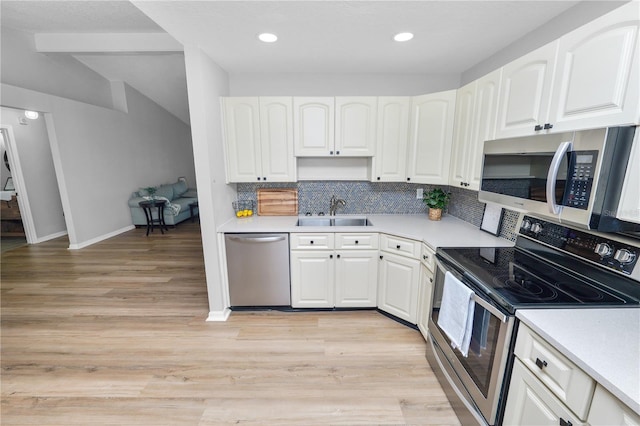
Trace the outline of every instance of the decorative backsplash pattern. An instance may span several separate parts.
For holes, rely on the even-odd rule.
[[[431,185],[420,185],[404,183],[381,183],[361,181],[304,181],[295,183],[237,183],[238,200],[256,200],[256,190],[260,188],[296,188],[298,192],[299,213],[304,214],[309,212],[315,215],[321,212],[328,214],[329,206],[329,201],[333,195],[346,201],[346,205],[338,209],[337,214],[427,214],[427,207],[421,199],[416,199],[416,189],[422,188],[426,191],[435,187]],[[446,186],[442,188],[450,191],[452,196],[447,213],[479,227],[482,221],[485,204],[478,201],[476,191]],[[500,236],[515,242],[516,235],[515,228],[518,217],[518,213],[506,209]]]

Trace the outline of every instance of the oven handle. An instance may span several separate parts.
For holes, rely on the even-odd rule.
[[[498,318],[501,322],[506,323],[508,319],[508,317],[496,308],[486,301],[479,296],[474,292],[473,297],[474,302],[481,306],[488,311],[494,316]],[[458,279],[463,282],[462,277],[460,274],[446,267],[440,260],[436,259],[437,268],[441,269],[445,272],[450,272]]]
[[[561,143],[555,153],[549,168],[546,184],[546,194],[547,204],[550,213],[557,215],[562,211],[562,206],[555,203],[555,195],[557,178],[561,163],[566,153],[572,150],[572,141],[566,141]]]

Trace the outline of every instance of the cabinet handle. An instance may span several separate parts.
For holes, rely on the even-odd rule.
[[[428,259],[428,256],[427,255],[423,255],[423,259],[426,260]]]
[[[407,181],[410,181],[411,178],[409,177],[407,177]]]
[[[383,255],[381,255],[378,257],[382,260],[383,259]]]
[[[265,177],[263,177],[263,181],[266,181],[268,179]]]
[[[401,245],[397,245],[396,248],[399,249],[401,248]]]
[[[311,239],[310,244],[314,244],[314,241],[312,240]]]
[[[337,258],[340,259],[341,255],[339,254],[337,254]]]
[[[360,242],[357,240],[355,240],[355,244],[358,244]]]
[[[340,153],[340,151],[336,151],[336,155],[339,155]]]
[[[259,181],[262,179],[259,177],[257,177],[257,180]]]
[[[539,131],[543,129],[544,128],[540,125],[535,125],[534,130],[535,131]]]
[[[330,155],[333,155],[333,151],[330,151]]]
[[[544,125],[544,129],[549,130],[547,129],[552,129],[553,127],[553,125],[549,123],[545,123]]]
[[[433,282],[433,278],[429,278],[429,280],[432,284]]]
[[[559,425],[562,426],[573,426],[571,422],[572,421],[565,421],[564,419],[560,418],[559,421]]]
[[[535,363],[538,368],[542,369],[548,365],[546,361],[542,360],[541,360],[538,358],[537,357]]]
[[[382,179],[379,177],[377,177],[378,182],[380,180]]]
[[[331,259],[333,259],[333,255],[331,253],[330,258]]]

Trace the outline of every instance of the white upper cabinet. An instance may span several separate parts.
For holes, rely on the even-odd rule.
[[[334,114],[335,106],[333,97],[294,97],[294,133],[295,155],[299,157],[302,156],[328,156],[333,155],[334,147]]]
[[[223,99],[226,164],[226,170],[227,182],[254,182],[258,181],[277,182],[296,182],[296,177],[295,157],[293,151],[292,99],[288,97],[273,97],[269,98],[247,97],[232,97]]]
[[[477,80],[459,89],[457,93],[453,142],[451,157],[450,178],[450,185],[454,186],[467,187],[469,186],[467,182],[469,155],[467,151],[473,144],[475,100],[477,85]]]
[[[448,185],[449,179],[449,170],[453,133],[456,97],[456,90],[451,90],[437,93],[414,97],[412,99],[408,156],[408,182],[441,185]]]
[[[640,78],[638,41],[640,5],[636,2],[630,2],[609,13],[571,32],[551,43],[504,66],[499,111],[497,133],[498,138],[622,125],[640,124]]]
[[[328,157],[333,156],[350,157],[371,157],[375,154],[376,119],[377,97],[294,97],[294,127],[295,155],[299,157]]]
[[[406,167],[409,120],[411,97],[379,97],[377,111],[377,125],[376,154],[373,161],[374,169],[372,180],[383,182],[404,182],[407,176]]]
[[[223,104],[226,160],[227,166],[226,170],[227,182],[255,182],[261,175],[260,123],[259,114],[259,102],[257,97],[244,97],[242,98],[223,98]]]
[[[260,132],[262,163],[262,179],[271,182],[296,182],[296,162],[293,150],[293,124],[292,97],[261,97],[259,101],[260,109]]]
[[[356,156],[363,157],[375,155],[376,119],[377,101],[377,97],[336,97],[335,100],[335,145],[334,154],[342,156]]]
[[[639,123],[640,81],[638,34],[640,19],[640,2],[631,2],[560,38],[555,87],[553,91],[549,121],[554,127],[554,131],[560,131]]]
[[[557,42],[552,42],[504,66],[502,76],[500,101],[498,111],[498,124],[496,134],[497,138],[527,135],[533,134],[544,130],[548,114],[557,50]]]

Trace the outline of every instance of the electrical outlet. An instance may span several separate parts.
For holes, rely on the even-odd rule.
[[[416,189],[416,199],[422,199],[423,197],[423,188],[420,188]]]

